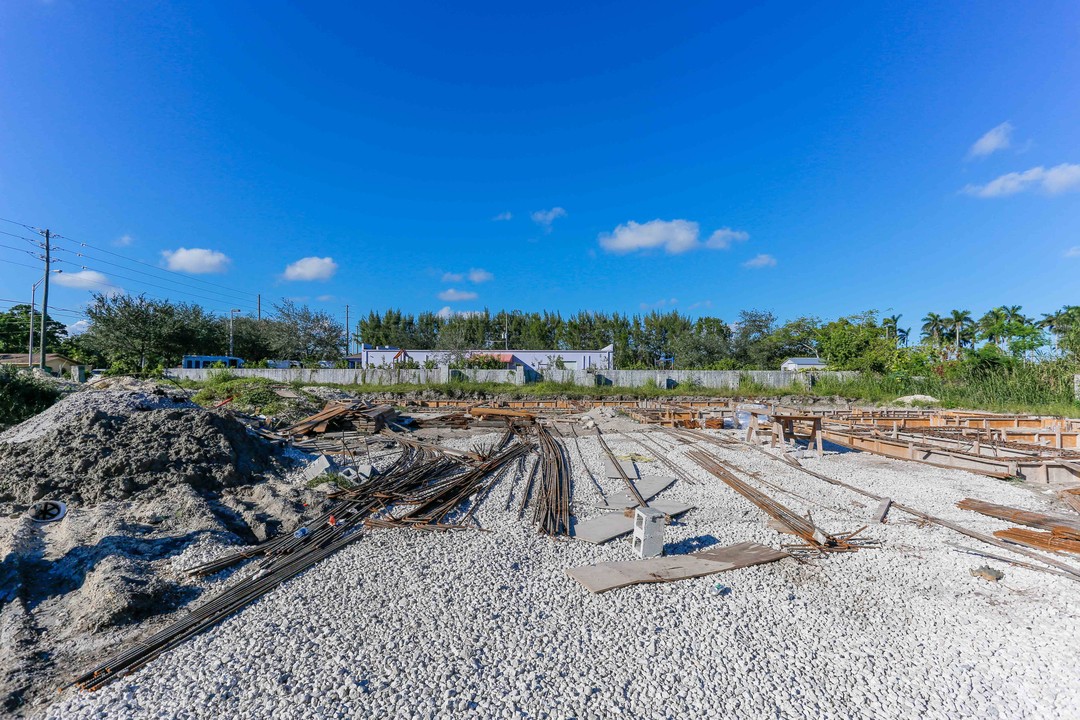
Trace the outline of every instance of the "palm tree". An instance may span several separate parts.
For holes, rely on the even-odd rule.
[[[944,318],[936,313],[930,312],[922,319],[923,323],[921,330],[923,337],[932,337],[934,345],[939,345],[942,334],[943,335],[945,328]]]
[[[1006,310],[1002,307],[998,307],[990,310],[979,319],[978,324],[978,329],[984,338],[988,341],[996,345],[1000,344],[1005,334],[1005,326],[1008,321]]]
[[[896,338],[897,334],[898,322],[902,315],[893,315],[883,319],[882,326],[886,332],[886,340],[891,337]]]
[[[955,332],[956,341],[955,345],[956,357],[959,358],[959,353],[961,345],[961,335],[965,330],[975,326],[969,310],[953,310],[947,321],[949,329]]]
[[[899,344],[906,346],[908,342],[910,334],[911,328],[897,328],[896,333],[897,339]]]

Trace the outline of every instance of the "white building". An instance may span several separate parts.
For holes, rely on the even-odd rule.
[[[466,351],[465,356],[472,357],[485,356],[497,358],[507,369],[522,367],[538,372],[560,365],[565,369],[585,369],[608,370],[613,369],[613,344],[599,350],[480,350]],[[359,353],[346,358],[349,368],[365,368],[392,367],[408,362],[415,362],[421,367],[430,364],[438,366],[447,364],[450,354],[442,350],[410,350],[393,347],[378,347],[362,344]]]
[[[779,367],[783,371],[795,372],[806,371],[822,371],[827,369],[827,363],[819,358],[789,358]]]

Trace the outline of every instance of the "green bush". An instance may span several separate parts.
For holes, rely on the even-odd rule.
[[[29,371],[22,371],[10,365],[0,365],[0,425],[9,425],[16,424],[46,409],[56,402],[60,394],[56,387],[50,383],[36,378]]]

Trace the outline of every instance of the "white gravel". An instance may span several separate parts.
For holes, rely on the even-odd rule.
[[[866,530],[884,546],[801,565],[792,560],[671,584],[636,586],[593,597],[563,572],[574,565],[633,557],[628,541],[599,546],[540,537],[515,515],[522,478],[506,477],[476,514],[486,532],[428,533],[378,529],[210,631],[166,654],[136,674],[93,694],[68,691],[46,713],[47,718],[153,718],[531,717],[782,718],[1075,718],[1080,716],[1080,685],[1074,678],[1080,655],[1080,615],[1073,602],[1080,585],[1064,579],[993,562],[1006,576],[996,585],[973,577],[968,570],[987,561],[950,550],[947,541],[978,544],[943,528],[918,525],[894,509],[889,522]],[[1031,509],[1047,509],[1050,501],[1033,490],[963,472],[845,452],[802,461],[815,470],[987,533],[1006,524],[953,507],[964,496]],[[669,455],[702,483],[677,483],[662,496],[698,506],[668,530],[669,548],[683,552],[707,544],[755,541],[777,547],[782,538],[766,527],[764,514],[682,456],[689,446],[675,445]],[[813,505],[759,485],[766,493],[836,533],[865,525],[875,503],[745,449],[707,449],[819,504]],[[582,455],[566,441],[574,468],[576,509],[581,520],[599,513],[586,505],[600,497],[581,464],[585,462],[607,494],[620,490],[620,482],[604,479],[602,456],[595,438],[581,438]],[[644,452],[622,436],[606,436],[615,453]],[[718,581],[734,590],[723,599],[709,592]]]

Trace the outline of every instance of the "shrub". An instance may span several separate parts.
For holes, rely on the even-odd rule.
[[[0,425],[16,424],[46,409],[56,402],[60,394],[56,387],[49,382],[36,378],[30,373],[8,365],[0,365]]]

